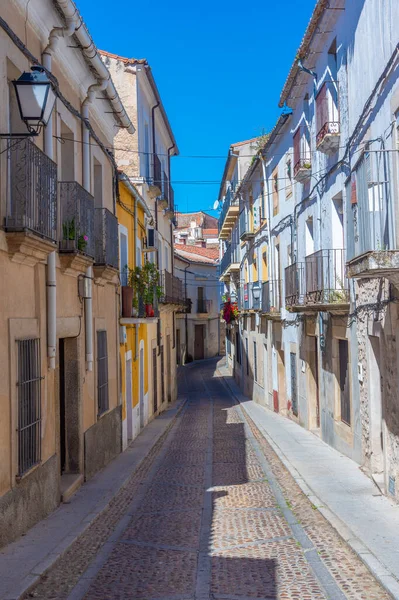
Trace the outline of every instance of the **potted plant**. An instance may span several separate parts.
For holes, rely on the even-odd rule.
[[[147,261],[141,269],[140,284],[140,289],[143,301],[145,305],[146,317],[153,317],[154,313],[153,304],[155,295],[159,299],[162,294],[162,289],[159,283],[159,272],[155,264]]]

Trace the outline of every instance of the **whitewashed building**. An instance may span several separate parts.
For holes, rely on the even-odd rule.
[[[343,0],[318,1],[280,97],[283,112],[271,134],[242,178],[232,200],[224,200],[219,226],[223,249],[227,238],[236,251],[225,258],[222,268],[231,293],[232,272],[239,287],[238,297],[241,315],[231,333],[228,361],[244,391],[272,409],[286,415],[320,435],[323,440],[362,465],[385,492],[398,501],[399,464],[398,323],[396,292],[398,281],[398,126],[399,122],[398,33],[399,4],[395,1],[357,0],[350,3]],[[238,206],[233,217],[227,206]]]

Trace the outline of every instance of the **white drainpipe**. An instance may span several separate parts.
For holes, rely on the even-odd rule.
[[[85,307],[85,336],[86,358],[86,365],[87,371],[92,371],[94,358],[93,341],[93,312],[92,291],[93,267],[91,266],[86,269],[85,276],[87,280],[87,297],[84,301]],[[88,129],[83,122],[82,131],[83,183],[83,187],[91,194],[91,175],[90,152],[90,134]],[[108,79],[104,79],[100,83],[91,85],[88,90],[87,96],[82,105],[82,115],[86,122],[89,120],[89,105],[92,101],[96,92],[106,89],[108,85]]]
[[[56,327],[56,252],[54,251],[48,255],[47,262],[46,287],[47,295],[47,347],[48,365],[49,369],[55,369],[56,363],[56,346],[57,342]],[[48,45],[43,52],[43,66],[49,71],[51,71],[52,63],[52,55],[59,37],[70,37],[75,30],[75,23],[72,21],[67,21],[68,24],[66,28],[55,28],[50,32]],[[51,117],[48,123],[44,130],[44,148],[47,155],[50,159],[54,160],[53,141],[53,120]]]

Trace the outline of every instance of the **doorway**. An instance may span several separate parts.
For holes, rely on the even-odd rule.
[[[176,332],[176,359],[177,365],[180,365],[181,363],[180,348],[180,329],[177,329]]]
[[[318,337],[312,336],[308,336],[307,341],[308,354],[307,355],[307,360],[309,367],[307,382],[307,387],[309,402],[309,429],[313,431],[320,429],[320,410],[319,387],[319,374],[318,351]]]
[[[281,347],[281,343],[277,348],[277,369],[278,387],[278,391],[274,395],[274,411],[279,413],[282,408],[285,409],[286,405],[286,390],[285,367],[285,360],[284,351]]]
[[[61,483],[62,495],[70,484],[72,475],[77,475],[83,472],[83,447],[81,397],[80,383],[81,379],[78,346],[78,338],[60,338],[59,343],[59,440],[60,473],[66,483]]]
[[[130,356],[126,361],[126,374],[125,378],[126,394],[126,403],[127,425],[127,436],[129,442],[133,439],[133,415],[132,392],[132,360]]]
[[[380,341],[378,337],[374,336],[369,336],[369,373],[370,427],[371,459],[370,469],[373,474],[380,474],[384,472],[384,451],[383,430],[382,391],[381,356],[380,347]]]
[[[167,371],[166,375],[167,383],[167,399],[169,404],[172,400],[171,387],[171,344],[170,335],[167,335],[166,337],[167,351],[167,355],[166,359],[167,365],[166,364]]]
[[[199,360],[204,359],[204,331],[205,325],[195,325],[195,329],[194,350],[194,360]]]
[[[144,428],[145,424],[144,405],[144,348],[140,346],[139,359],[139,395],[140,417],[140,429]]]

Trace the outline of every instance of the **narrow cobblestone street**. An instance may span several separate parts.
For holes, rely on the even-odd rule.
[[[179,391],[189,399],[174,424],[111,504],[73,545],[27,596],[45,599],[127,600],[131,599],[178,600],[207,599],[242,600],[256,598],[265,600],[362,599],[366,600],[389,599],[388,595],[302,492],[254,425],[243,413],[215,371],[215,360],[186,367]]]

